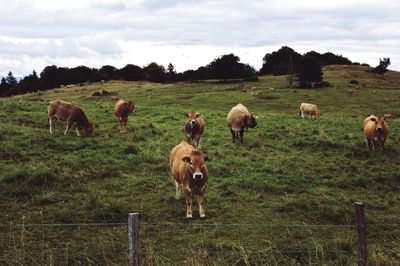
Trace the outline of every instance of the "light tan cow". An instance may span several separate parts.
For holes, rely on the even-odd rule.
[[[127,102],[121,99],[117,101],[117,102],[114,109],[114,113],[119,122],[119,124],[120,132],[123,133],[127,132],[126,123],[127,125],[128,117],[131,113],[135,112],[135,103],[131,101]]]
[[[183,129],[185,133],[188,142],[195,140],[195,146],[197,149],[201,149],[201,139],[204,132],[205,127],[205,123],[204,118],[202,114],[194,111],[193,111],[186,113],[187,120]]]
[[[320,117],[321,113],[320,113],[318,108],[317,105],[308,103],[301,103],[300,107],[299,116],[301,116],[303,118],[305,117],[304,114],[310,114],[312,118],[313,115],[314,116],[318,118]]]
[[[240,138],[241,143],[243,143],[243,137],[245,129],[247,131],[249,127],[252,128],[258,128],[257,121],[256,122],[257,117],[252,114],[248,111],[247,107],[240,103],[239,103],[231,109],[227,116],[227,124],[230,129],[232,136],[232,142],[234,143],[236,139]]]
[[[67,125],[66,129],[63,134],[66,135],[69,129],[73,126],[76,128],[76,132],[77,136],[80,136],[79,129],[84,129],[86,135],[91,135],[93,132],[93,124],[89,122],[83,110],[79,106],[73,105],[70,103],[59,100],[54,100],[49,102],[48,109],[48,115],[50,130],[50,132],[52,135],[56,125],[56,120],[58,119],[62,121],[66,121]]]
[[[199,205],[199,215],[201,218],[205,217],[204,200],[205,193],[208,185],[208,170],[205,162],[212,160],[205,156],[201,151],[196,149],[185,141],[183,141],[173,148],[170,154],[170,164],[172,176],[174,180],[176,188],[175,198],[179,199],[181,195],[180,187],[184,191],[186,206],[186,218],[192,218],[192,205],[193,197],[197,196]]]
[[[379,147],[383,148],[389,133],[389,128],[386,122],[387,116],[385,115],[371,115],[365,119],[364,122],[364,130],[365,140],[368,148],[371,149],[375,149],[375,147]]]

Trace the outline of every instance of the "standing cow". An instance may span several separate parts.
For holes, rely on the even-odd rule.
[[[300,107],[299,116],[303,117],[302,118],[306,117],[303,115],[306,113],[311,115],[311,117],[314,116],[317,118],[319,118],[321,114],[317,106],[318,105],[306,103],[301,103]]]
[[[186,113],[187,120],[186,123],[184,127],[184,132],[186,136],[188,142],[195,140],[195,146],[197,149],[201,149],[201,140],[205,127],[205,122],[203,117],[200,113],[193,111]]]
[[[387,124],[386,122],[387,116],[385,115],[371,115],[365,119],[364,122],[364,130],[365,140],[368,148],[370,149],[374,149],[379,146],[380,146],[382,149],[387,138],[389,133],[389,129]]]
[[[127,132],[127,130],[126,125],[128,120],[128,116],[132,113],[135,112],[135,103],[131,101],[127,102],[121,99],[117,101],[117,102],[114,109],[114,113],[119,122],[119,128],[121,133],[123,133]]]
[[[235,139],[241,138],[240,139],[241,143],[243,143],[243,137],[245,129],[247,132],[248,128],[256,128],[258,127],[256,119],[257,117],[253,116],[243,104],[239,103],[230,110],[227,117],[227,124],[230,129],[230,131],[232,135],[232,142],[235,143]]]
[[[186,218],[192,218],[192,202],[194,196],[198,196],[199,210],[199,214],[201,218],[205,217],[204,200],[205,193],[208,185],[208,171],[205,162],[210,161],[210,158],[205,156],[201,151],[196,149],[185,141],[183,141],[173,148],[170,154],[170,162],[171,172],[175,182],[176,190],[175,198],[179,200],[181,193],[179,186],[183,189],[186,203]]]
[[[79,129],[83,129],[86,135],[91,135],[93,132],[93,124],[89,122],[83,110],[79,106],[73,105],[70,103],[59,100],[54,100],[49,102],[48,109],[48,118],[49,122],[50,132],[52,135],[55,128],[57,119],[67,122],[66,130],[64,131],[64,135],[66,135],[69,129],[73,126],[76,128],[76,132],[77,136],[80,136]]]

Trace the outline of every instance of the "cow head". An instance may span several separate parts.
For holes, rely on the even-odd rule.
[[[187,157],[182,158],[183,161],[189,164],[190,168],[190,172],[194,180],[198,181],[203,179],[203,175],[205,166],[205,162],[210,161],[211,161],[211,157],[204,156],[202,152],[198,150],[195,150],[191,152],[190,156],[185,156]]]
[[[88,136],[92,135],[93,133],[93,123],[89,123],[84,129],[85,130],[85,134]]]
[[[190,127],[193,128],[196,126],[197,122],[197,118],[201,116],[201,114],[197,112],[193,111],[186,113],[186,116],[188,119],[187,123],[189,123]]]
[[[132,113],[135,112],[135,103],[131,101],[129,101],[128,104],[128,113]]]
[[[383,128],[386,122],[387,116],[381,115],[376,115],[378,116],[371,115],[370,120],[374,122],[375,122],[375,135],[379,137],[381,136],[383,132]]]
[[[258,126],[256,119],[258,119],[258,117],[253,115],[254,114],[249,114],[251,115],[245,115],[244,121],[244,125],[246,129],[251,128],[257,128]]]

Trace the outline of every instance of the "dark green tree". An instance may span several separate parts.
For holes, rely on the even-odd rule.
[[[18,81],[17,80],[13,75],[11,71],[8,72],[10,73],[8,73],[6,78],[6,82],[9,86],[9,87],[13,88],[17,86],[18,85]]]
[[[385,74],[388,70],[388,66],[389,66],[391,62],[390,63],[390,58],[382,58],[384,59],[379,59],[379,65],[372,69],[371,72],[374,73],[382,75],[382,79],[384,79],[384,72]]]
[[[171,64],[173,63],[169,63],[168,67],[167,68],[166,78],[168,82],[173,82],[177,81],[177,74],[173,65]]]
[[[147,66],[143,68],[143,73],[146,80],[153,82],[157,82],[161,83],[165,81],[166,79],[166,73],[165,68],[161,65],[156,64],[158,63],[152,62]]]
[[[301,88],[302,87],[306,87],[313,86],[317,83],[321,82],[323,79],[323,75],[322,68],[320,62],[315,58],[310,56],[306,56],[299,62],[297,76],[299,80]]]
[[[291,48],[286,46],[282,46],[278,51],[271,53],[266,54],[263,59],[263,63],[262,67],[259,72],[262,76],[264,74],[283,75],[291,74],[297,71],[297,67],[299,63],[303,56],[296,52]]]

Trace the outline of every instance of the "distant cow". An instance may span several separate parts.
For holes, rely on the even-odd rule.
[[[79,129],[83,129],[86,135],[91,135],[93,132],[93,125],[88,120],[83,110],[78,106],[59,100],[54,100],[49,102],[48,109],[48,115],[50,130],[50,132],[52,135],[55,128],[57,118],[58,119],[67,122],[67,126],[64,135],[66,135],[70,127],[75,126],[77,135],[80,136]]]
[[[205,194],[208,184],[208,169],[204,162],[210,161],[210,158],[205,156],[201,151],[196,149],[185,141],[183,141],[173,148],[170,154],[170,164],[172,176],[173,176],[176,188],[175,198],[179,199],[181,195],[180,186],[184,192],[186,204],[186,218],[192,218],[192,202],[194,196],[198,196],[199,210],[199,215],[201,218],[205,217],[205,211],[203,203]]]
[[[193,111],[186,113],[187,120],[184,127],[184,131],[188,142],[195,140],[195,146],[197,149],[201,149],[201,139],[204,132],[205,126],[205,122],[203,117],[200,113]]]
[[[114,113],[119,122],[120,133],[124,133],[128,131],[127,130],[126,125],[128,120],[128,116],[132,113],[135,112],[135,105],[132,101],[126,102],[124,100],[120,99],[116,104],[114,109]]]
[[[118,96],[112,96],[110,97],[111,101],[115,101],[119,100]]]
[[[387,124],[386,122],[387,116],[385,115],[371,115],[365,119],[364,122],[364,130],[365,140],[368,148],[370,149],[374,149],[379,146],[380,146],[382,149],[387,138],[389,133],[389,129]]]
[[[303,119],[305,117],[304,114],[310,114],[312,118],[313,115],[314,116],[318,118],[320,117],[321,113],[320,113],[318,108],[317,105],[313,104],[305,103],[301,103],[299,113],[299,117],[300,115]]]
[[[227,119],[227,124],[230,129],[232,136],[232,142],[234,143],[236,139],[240,138],[241,143],[243,143],[243,137],[245,129],[247,131],[249,127],[252,128],[257,128],[257,123],[256,118],[258,117],[253,116],[243,104],[239,103],[239,104],[233,107],[228,114]]]

